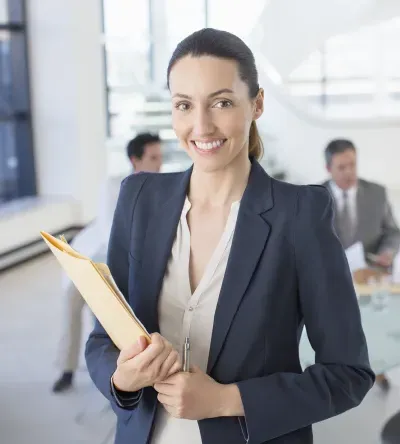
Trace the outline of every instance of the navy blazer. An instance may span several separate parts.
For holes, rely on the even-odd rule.
[[[311,425],[357,406],[374,383],[374,375],[370,367],[366,342],[361,323],[359,309],[346,257],[332,226],[332,198],[323,186],[297,186],[277,181],[268,176],[257,161],[253,161],[248,184],[242,198],[228,263],[215,315],[207,373],[222,384],[236,383],[240,391],[246,417],[223,417],[198,421],[203,444],[229,443],[234,444],[250,443],[300,444],[313,443]],[[116,282],[137,315],[150,332],[158,332],[158,297],[187,191],[192,169],[182,173],[133,175],[124,180],[115,213],[109,246],[108,263]],[[115,369],[119,352],[101,326],[97,323],[86,345],[86,360],[90,375],[97,387],[110,402],[118,418],[116,444],[145,444],[150,442],[157,404],[157,392],[151,387],[144,389],[141,396],[128,408],[120,408],[111,394],[110,379]],[[316,356],[316,363],[303,371],[299,361],[299,342],[304,324]]]

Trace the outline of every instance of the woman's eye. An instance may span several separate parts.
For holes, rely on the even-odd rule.
[[[180,111],[187,111],[189,108],[189,104],[184,102],[182,102],[177,104],[176,103],[175,108],[178,109]]]
[[[232,106],[232,103],[230,101],[226,100],[222,100],[218,102],[212,107],[217,108],[228,108]]]

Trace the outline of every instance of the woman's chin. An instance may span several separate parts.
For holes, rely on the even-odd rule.
[[[208,172],[215,172],[221,170],[225,170],[227,166],[231,163],[232,159],[229,159],[229,156],[224,155],[212,156],[208,157],[200,156],[196,155],[196,153],[192,153],[191,157],[194,164],[195,169],[199,171]]]

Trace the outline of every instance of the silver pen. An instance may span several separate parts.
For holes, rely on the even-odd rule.
[[[183,347],[183,372],[189,372],[190,370],[190,342],[189,337],[186,337],[185,340]]]

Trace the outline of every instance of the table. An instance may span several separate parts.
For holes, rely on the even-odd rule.
[[[371,296],[360,296],[359,303],[363,327],[367,342],[371,366],[373,370],[376,374],[384,373],[391,369],[400,365],[400,295],[395,295],[391,296],[386,307],[382,310],[377,310],[371,301]],[[300,360],[303,368],[315,363],[315,354],[310,344],[307,335],[305,328],[299,346]]]
[[[371,367],[376,374],[384,373],[391,369],[400,365],[400,294],[394,294],[389,297],[385,303],[377,306],[371,296],[363,295],[358,298],[360,309],[363,327],[367,342]],[[384,425],[381,437],[383,444],[400,443],[400,436],[397,441],[393,440],[392,436],[398,436],[396,431],[400,431],[400,410]],[[307,335],[306,330],[304,329],[299,348],[301,364],[304,368],[315,363],[315,354],[309,342]]]

